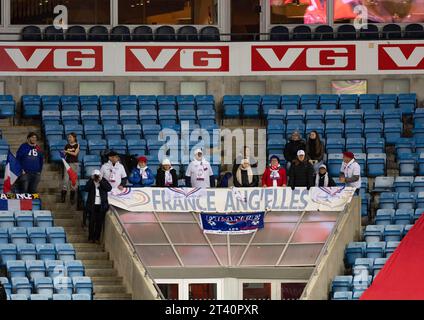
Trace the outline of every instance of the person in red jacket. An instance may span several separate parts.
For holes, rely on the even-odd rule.
[[[265,187],[285,187],[287,183],[287,178],[286,171],[280,164],[280,160],[276,155],[272,155],[270,159],[271,161],[270,166],[266,168],[263,174],[262,179],[262,186]]]

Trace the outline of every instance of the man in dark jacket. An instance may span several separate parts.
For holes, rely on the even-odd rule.
[[[290,168],[289,173],[289,186],[293,189],[297,187],[305,187],[308,189],[316,184],[315,183],[313,178],[314,176],[314,171],[313,167],[306,158],[304,149],[297,152],[297,158],[293,162]]]
[[[16,158],[22,169],[22,174],[19,179],[19,183],[21,187],[20,192],[25,193],[37,193],[37,188],[41,178],[41,174],[43,167],[43,153],[40,147],[37,144],[38,136],[35,132],[30,132],[27,136],[27,142],[21,145],[17,151]]]
[[[108,192],[112,191],[112,187],[107,180],[102,178],[99,170],[94,170],[92,176],[87,182],[84,189],[88,192],[88,196],[86,206],[86,210],[90,217],[89,228],[89,242],[96,243],[100,244],[100,238],[103,226],[105,219],[105,215],[109,208],[108,197]]]
[[[300,150],[305,150],[306,146],[305,141],[301,138],[300,133],[296,131],[292,133],[290,141],[287,143],[284,149],[284,156],[289,168],[291,164],[291,162],[297,158],[297,152]]]

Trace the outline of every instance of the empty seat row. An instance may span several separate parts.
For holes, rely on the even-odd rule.
[[[64,259],[59,260],[8,260],[6,264],[6,270],[9,278],[18,277],[28,277],[32,283],[38,277],[52,277],[52,278],[64,276],[70,277],[79,276],[85,276],[85,269],[81,260]]]
[[[424,208],[424,192],[399,192],[401,193],[393,192],[381,192],[380,196],[378,201],[380,209],[407,209]]]
[[[317,40],[354,40],[358,39],[363,40],[394,39],[424,39],[424,30],[422,24],[407,24],[403,32],[401,25],[395,24],[385,24],[380,31],[377,25],[368,23],[358,31],[353,24],[346,24],[338,26],[335,32],[332,26],[324,25],[319,25],[312,31],[310,27],[306,25],[295,26],[290,34],[288,27],[280,25],[270,29],[270,41],[283,41],[296,40],[300,41]]]
[[[0,228],[7,228],[16,226],[19,227],[31,227],[35,226],[40,227],[53,227],[53,218],[51,212],[48,210],[43,210],[25,211],[19,210],[17,211],[0,211]]]
[[[65,243],[58,243],[56,244],[10,244],[0,244],[0,264],[4,266],[10,261],[14,261],[21,257],[23,261],[29,260],[75,260],[76,254],[75,250],[71,244]]]
[[[62,301],[75,300],[79,301],[88,300],[92,300],[92,298],[87,294],[52,294],[54,295],[46,294],[31,294],[29,298],[29,300],[49,300]],[[24,301],[28,300],[28,297],[24,294],[12,294],[7,296],[8,300]]]
[[[0,228],[0,243],[7,244],[7,243],[22,244],[31,243],[35,244],[44,243],[66,243],[66,235],[63,227],[46,227],[48,228],[41,227],[10,227],[8,228]]]
[[[380,259],[389,258],[391,254],[395,251],[401,241],[389,241],[385,242],[377,241],[371,242],[351,242],[346,246],[344,258],[345,265],[349,268],[355,266],[357,266],[364,262],[368,263],[372,262],[368,271],[372,274],[373,272],[372,267],[374,264],[374,259]],[[359,259],[367,259],[365,260],[357,260]],[[382,260],[377,260],[378,262]]]
[[[411,191],[416,193],[424,191],[424,176],[399,176],[395,177],[391,176],[380,176],[375,178],[373,191],[378,192],[390,192],[394,191],[398,193],[403,192],[411,192]]]
[[[220,41],[220,32],[218,28],[211,26],[207,26],[202,28],[198,31],[196,27],[192,26],[186,26],[180,27],[177,31],[171,26],[159,26],[153,31],[150,26],[141,26],[135,27],[132,31],[126,26],[115,26],[110,31],[104,26],[93,26],[87,30],[82,26],[70,26],[64,34],[63,29],[56,29],[55,26],[47,26],[43,31],[37,26],[25,26],[21,32],[21,40],[26,41],[82,41],[164,41]]]

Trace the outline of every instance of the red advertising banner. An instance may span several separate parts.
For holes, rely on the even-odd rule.
[[[378,66],[379,70],[424,70],[424,44],[412,44],[380,44],[378,47]]]

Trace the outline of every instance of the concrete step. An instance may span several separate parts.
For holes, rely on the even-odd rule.
[[[106,252],[96,251],[98,252],[77,252],[76,256],[78,260],[89,260],[87,259],[94,260],[104,260],[109,261],[109,254]]]
[[[60,226],[64,227],[67,226],[71,227],[75,226],[75,222],[74,219],[70,218],[71,219],[54,219],[54,222],[56,226]]]
[[[61,219],[70,220],[68,219],[74,220],[77,216],[77,214],[69,212],[65,212],[59,213],[55,211],[53,211],[52,214],[54,219]]]
[[[76,243],[86,243],[88,240],[88,236],[86,235],[69,235],[67,238],[69,242],[73,244]]]
[[[96,244],[85,242],[87,243],[80,243],[74,244],[74,248],[78,251],[79,249],[81,252],[96,251],[103,251],[103,246]]]
[[[94,291],[96,294],[99,293],[113,293],[111,294],[118,293],[127,293],[126,289],[122,284],[114,285],[107,285],[99,284],[101,285],[94,284]]]
[[[113,262],[109,260],[95,260],[91,259],[85,260],[87,259],[83,259],[81,260],[86,268],[97,269],[108,269],[113,268]]]
[[[97,268],[87,268],[86,266],[86,275],[90,277],[104,277],[117,276],[118,274],[116,270],[111,268],[103,268],[105,269]]]
[[[94,300],[131,300],[132,298],[131,294],[125,293],[103,293],[99,293],[94,296]]]
[[[122,285],[123,278],[121,277],[110,276],[106,276],[102,277],[101,276],[97,277],[91,277],[92,280],[95,285]]]

